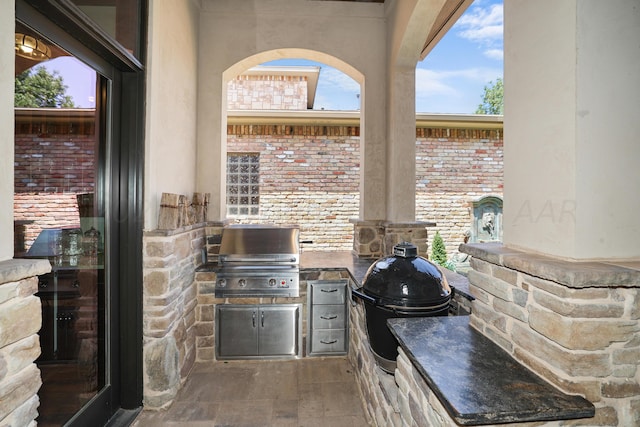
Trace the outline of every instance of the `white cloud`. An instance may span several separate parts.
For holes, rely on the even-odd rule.
[[[489,49],[485,51],[484,50],[484,55],[490,59],[503,60],[504,54],[504,53],[503,49]]]
[[[502,74],[501,70],[486,68],[472,68],[457,70],[452,70],[436,71],[418,68],[416,71],[416,97],[426,97],[436,95],[456,96],[460,94],[460,82],[469,82],[484,83],[493,79]]]
[[[360,93],[360,85],[354,80],[343,72],[328,66],[322,66],[318,86],[330,86],[337,89],[349,92]]]
[[[503,4],[494,4],[486,7],[479,5],[474,6],[464,14],[460,18],[455,25],[454,28],[459,36],[474,42],[485,45],[492,45],[502,42],[503,34]]]

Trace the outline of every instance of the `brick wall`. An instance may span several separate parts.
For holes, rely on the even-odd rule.
[[[502,132],[498,130],[462,129],[418,128],[416,146],[416,221],[431,221],[437,224],[431,232],[432,237],[437,229],[444,240],[448,254],[454,253],[459,245],[464,242],[464,234],[471,228],[473,212],[470,203],[488,195],[503,197],[503,141]]]
[[[296,223],[301,226],[302,240],[313,240],[313,250],[352,250],[354,225],[349,220],[359,218],[360,143],[359,126],[251,125],[228,125],[228,152],[260,152],[260,217],[237,218],[238,222]],[[76,193],[93,193],[95,156],[92,125],[76,118],[69,118],[73,125],[64,124],[46,115],[30,117],[23,113],[16,127],[16,172],[15,219],[24,228],[23,247],[27,250],[43,227],[76,227],[79,223]],[[453,254],[471,226],[471,202],[487,195],[502,196],[502,133],[496,130],[421,127],[416,130],[416,221],[437,223],[431,237],[437,229],[443,238],[449,255]],[[257,84],[268,83],[277,86],[291,88],[293,77],[282,76],[262,82],[252,81],[252,89]],[[306,81],[305,95],[300,97],[306,103]]]
[[[261,197],[260,216],[239,218],[239,222],[257,221],[279,223],[295,223],[301,226],[302,239],[314,241],[313,250],[351,250],[353,238],[353,226],[348,220],[359,217],[359,192],[360,140],[358,126],[341,126],[231,125],[227,128],[229,152],[260,152]],[[443,238],[449,254],[453,254],[464,238],[464,233],[471,228],[472,218],[471,202],[487,195],[502,195],[503,140],[501,130],[417,128],[416,133],[416,221],[436,222],[432,235],[438,230]]]
[[[230,81],[227,87],[227,95],[228,109],[249,110],[307,110],[307,78],[303,76],[269,75],[241,75]]]
[[[15,131],[14,204],[14,214],[16,242],[15,248],[16,254],[28,250],[43,228],[79,227],[80,223],[80,215],[77,199],[78,194],[95,193],[95,174],[97,158],[95,132],[95,110],[35,109],[16,109]]]
[[[228,126],[228,152],[260,152],[260,214],[258,218],[253,217],[237,218],[239,222],[259,221],[280,224],[293,223],[301,226],[301,240],[311,240],[315,243],[308,248],[315,250],[351,250],[353,238],[353,227],[349,220],[359,216],[359,129],[355,127],[297,126]]]

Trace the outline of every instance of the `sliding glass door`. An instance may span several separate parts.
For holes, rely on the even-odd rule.
[[[42,328],[39,333],[41,353],[36,362],[42,374],[38,426],[80,425],[104,425],[120,408],[133,409],[141,406],[141,229],[141,134],[142,71],[79,40],[92,35],[64,24],[70,15],[56,6],[47,14],[33,8],[29,4],[16,1],[15,167],[14,182],[15,257],[47,258],[53,267],[51,273],[39,277],[38,294],[42,303]],[[104,41],[94,40],[94,47],[104,46]]]

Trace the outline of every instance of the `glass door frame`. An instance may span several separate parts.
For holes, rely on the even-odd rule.
[[[105,179],[105,214],[107,223],[108,259],[105,302],[106,331],[106,386],[90,402],[71,419],[67,425],[104,425],[117,414],[133,417],[142,406],[143,387],[142,378],[142,266],[144,131],[144,69],[141,63],[77,10],[68,0],[47,1],[15,0],[16,20],[34,29],[60,46],[107,78],[111,83],[100,85],[96,108],[101,114],[100,138],[107,141],[106,169],[102,175]],[[141,23],[140,34],[144,35],[145,24]],[[145,11],[138,16],[147,16]]]

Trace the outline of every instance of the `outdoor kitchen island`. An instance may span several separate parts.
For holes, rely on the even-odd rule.
[[[349,357],[354,367],[366,411],[376,425],[395,425],[438,426],[512,424],[558,425],[559,420],[593,417],[595,407],[583,397],[563,393],[546,382],[519,363],[506,352],[469,326],[468,316],[424,317],[389,319],[388,325],[399,342],[398,368],[394,375],[387,374],[376,363],[368,343],[363,305],[353,298],[351,306],[351,339]],[[360,287],[368,269],[375,260],[359,258],[349,253],[325,253],[303,252],[301,259],[301,274],[347,270],[355,287]],[[469,293],[467,278],[445,270],[445,276],[455,291],[453,314],[464,314],[473,298]]]
[[[399,340],[398,368],[394,374],[387,373],[378,366],[368,342],[364,304],[348,294],[346,302],[349,311],[348,330],[349,343],[346,356],[353,367],[364,410],[374,425],[385,426],[433,426],[486,425],[494,423],[510,423],[528,425],[534,419],[542,422],[534,425],[559,425],[557,421],[544,421],[593,416],[593,406],[582,398],[563,394],[535,377],[535,381],[525,382],[499,383],[483,380],[497,376],[505,377],[501,370],[510,372],[510,379],[529,372],[502,349],[487,346],[488,339],[470,335],[467,316],[456,316],[389,320],[393,332]],[[267,297],[245,301],[250,304],[301,304],[306,320],[308,283],[347,281],[352,289],[359,288],[374,259],[360,258],[349,252],[316,252],[303,250],[300,254],[300,294],[297,298]],[[466,314],[471,308],[471,297],[466,277],[445,271],[446,280],[455,289],[452,314]],[[439,331],[439,340],[432,340],[429,334],[421,333],[425,326],[420,322],[435,322],[440,325],[452,325],[451,330],[444,338]],[[209,286],[205,282],[215,279],[215,262],[199,267],[196,280],[208,278],[199,284],[200,292],[208,292]],[[447,380],[448,389],[431,380],[430,362],[443,362],[441,373]],[[216,298],[207,300],[216,304],[243,304],[243,298]],[[201,355],[216,354],[200,347]],[[462,399],[466,405],[461,411],[457,399]],[[215,309],[200,307],[214,315]],[[305,335],[308,340],[308,325],[304,325]],[[473,394],[480,388],[484,396]],[[200,343],[214,343],[213,338]],[[300,357],[307,358],[309,354],[302,352]]]

